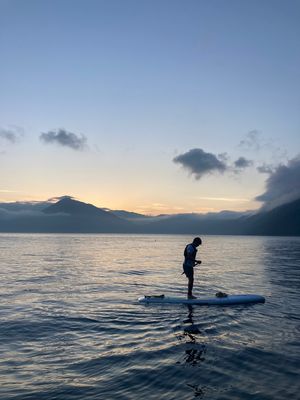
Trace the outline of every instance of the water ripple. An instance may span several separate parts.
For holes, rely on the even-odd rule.
[[[231,293],[251,292],[266,295],[266,304],[228,307],[188,307],[184,305],[169,305],[143,306],[135,300],[142,294],[186,295],[186,280],[181,274],[181,252],[189,238],[184,236],[78,235],[8,235],[1,234],[0,246],[3,250],[0,268],[1,287],[0,330],[0,398],[10,400],[141,399],[190,400],[194,398],[216,400],[252,399],[269,400],[296,399],[300,390],[299,380],[300,332],[299,314],[300,240],[296,238],[205,237],[202,252],[203,265],[196,272],[195,294],[210,295],[219,290]],[[121,256],[116,258],[116,242]]]

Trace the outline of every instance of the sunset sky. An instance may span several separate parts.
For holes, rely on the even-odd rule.
[[[299,171],[300,135],[300,2],[291,0],[150,0],[0,0],[0,52],[1,56],[0,79],[0,202],[43,200],[56,196],[69,195],[97,206],[154,214],[230,210],[243,211],[260,207],[262,203],[254,199],[265,192],[268,179],[276,174],[280,165]]]

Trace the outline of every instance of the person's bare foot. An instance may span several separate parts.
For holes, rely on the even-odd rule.
[[[197,299],[197,297],[192,295],[188,295],[188,299]]]

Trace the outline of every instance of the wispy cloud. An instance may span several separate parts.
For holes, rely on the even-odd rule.
[[[238,147],[241,151],[254,154],[257,160],[258,155],[263,156],[264,160],[269,159],[273,164],[277,164],[285,162],[288,160],[288,154],[286,150],[283,145],[279,143],[273,138],[265,138],[262,131],[257,130],[252,130],[245,135],[243,139],[239,142]],[[258,167],[257,170],[262,173],[269,173],[266,168]]]
[[[258,150],[261,148],[261,132],[260,132],[257,130],[251,130],[245,135],[244,139],[241,140],[239,144],[239,147],[243,149],[248,149],[257,151]]]
[[[180,164],[194,176],[198,180],[206,174],[210,174],[215,172],[222,173],[227,170],[227,166],[224,160],[220,156],[219,158],[215,155],[211,153],[206,152],[202,149],[198,148],[195,148],[174,158],[172,162]]]
[[[84,150],[86,147],[87,140],[85,136],[81,134],[82,135],[78,135],[74,133],[66,131],[65,129],[59,129],[56,131],[49,131],[46,133],[42,133],[40,136],[40,140],[47,144],[50,144],[55,143],[59,145],[71,148],[75,150]]]
[[[281,164],[272,172],[270,174],[266,181],[266,191],[261,195],[256,197],[256,200],[260,201],[264,203],[263,207],[269,209],[273,208],[277,206],[281,205],[300,198],[300,153],[298,156],[292,159],[285,165]]]
[[[225,202],[249,202],[249,199],[243,198],[233,198],[215,197],[197,197],[197,199],[202,200],[220,201]]]
[[[12,127],[7,129],[2,127],[0,127],[0,138],[12,144],[14,144],[23,136],[24,132],[22,128],[15,126]]]

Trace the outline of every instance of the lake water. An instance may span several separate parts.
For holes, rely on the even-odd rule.
[[[265,296],[266,304],[230,306],[226,307],[214,306],[154,305],[146,306],[138,303],[137,298],[144,294],[186,295],[186,279],[182,274],[182,253],[185,245],[192,240],[192,236],[144,235],[58,235],[0,234],[1,311],[0,316],[0,398],[26,400],[125,399],[253,399],[298,399],[300,391],[300,294],[300,238],[221,236],[204,236],[199,256],[203,263],[196,271],[194,294],[209,296],[220,290],[231,294],[244,293],[257,293]]]

